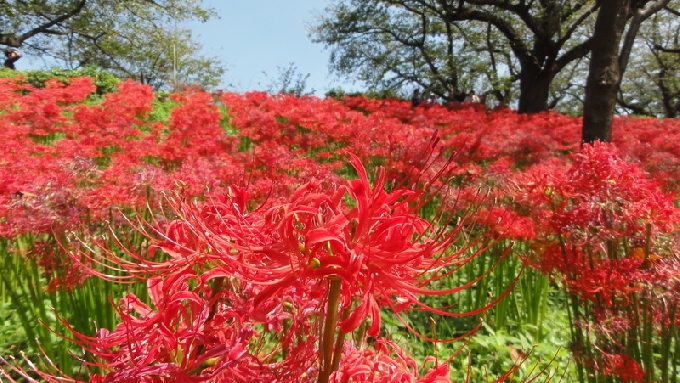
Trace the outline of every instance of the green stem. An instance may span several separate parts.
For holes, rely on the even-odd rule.
[[[652,321],[654,320],[652,312],[650,297],[646,296],[645,295],[643,303],[643,315],[644,319],[643,324],[643,350],[644,366],[646,370],[645,381],[649,383],[653,382],[654,371],[653,354],[654,352],[652,334],[653,334]]]
[[[669,364],[670,359],[671,347],[673,340],[673,330],[675,318],[675,306],[671,300],[671,304],[664,305],[665,309],[668,314],[668,319],[669,327],[664,329],[661,338],[661,369],[662,375],[661,382],[665,383],[669,382],[669,371],[671,366]]]
[[[327,305],[327,309],[321,346],[322,350],[322,368],[319,374],[317,383],[328,383],[329,377],[332,371],[331,366],[333,351],[333,342],[337,318],[337,314],[341,289],[341,280],[338,278],[333,278],[330,283],[330,286]]]
[[[365,321],[361,323],[356,332],[356,337],[355,344],[357,348],[360,348],[364,346],[366,338],[366,334],[368,326],[366,321]]]
[[[338,370],[342,354],[342,349],[346,335],[346,332],[340,331],[336,340],[334,349],[333,354],[331,369],[332,372]],[[350,308],[349,307],[343,310],[342,321],[346,320],[349,316],[350,312]]]
[[[675,344],[674,353],[675,357],[671,358],[672,362],[672,366],[671,371],[673,372],[672,379],[672,383],[677,383],[677,378],[680,374],[676,373],[679,369],[680,365],[678,361],[680,354],[680,329],[674,326],[670,328],[674,332]],[[676,299],[675,304],[677,308],[678,301]]]

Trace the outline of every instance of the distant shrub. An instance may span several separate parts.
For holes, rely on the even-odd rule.
[[[4,68],[0,69],[0,78],[12,78],[21,77],[29,84],[38,88],[43,88],[47,80],[54,78],[60,81],[68,84],[70,78],[83,77],[93,78],[95,80],[96,94],[101,95],[117,91],[116,85],[122,81],[112,74],[94,67],[87,67],[78,69],[70,70],[58,68],[54,68],[49,70],[35,70],[17,71]]]
[[[357,97],[362,96],[369,100],[399,99],[399,95],[393,90],[386,89],[384,90],[370,90],[363,92],[346,92],[343,88],[338,87],[330,90],[325,93],[325,97],[341,100],[347,97]]]

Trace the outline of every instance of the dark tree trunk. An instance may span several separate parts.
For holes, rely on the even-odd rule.
[[[630,0],[602,0],[596,21],[593,37],[588,77],[586,83],[583,117],[582,143],[592,143],[599,140],[607,142],[611,141],[612,131],[612,123],[617,94],[622,74],[619,65],[619,49],[623,33],[630,14]]]
[[[520,76],[520,96],[518,108],[518,113],[538,113],[548,110],[548,102],[550,87],[553,75],[535,65],[528,65],[523,67]]]
[[[657,80],[657,86],[661,92],[661,98],[664,111],[664,116],[667,118],[674,118],[678,116],[678,112],[680,109],[680,101],[676,101],[680,95],[676,92],[674,92],[668,87],[663,79],[669,75],[665,68],[662,67]]]

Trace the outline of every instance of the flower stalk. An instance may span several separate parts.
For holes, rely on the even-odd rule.
[[[323,336],[321,345],[322,357],[322,367],[318,379],[318,383],[327,383],[332,372],[332,364],[334,349],[334,342],[337,320],[337,316],[341,292],[341,286],[342,280],[338,277],[331,277],[325,318]]]
[[[333,353],[332,365],[331,366],[331,371],[337,371],[340,365],[342,354],[342,350],[347,333],[343,331],[340,331],[337,336]],[[343,309],[343,314],[341,319],[344,321],[348,319],[350,312],[350,308]]]

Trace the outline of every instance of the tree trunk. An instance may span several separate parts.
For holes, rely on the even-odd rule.
[[[679,107],[680,107],[680,102],[675,103],[675,95],[671,91],[661,79],[662,78],[667,75],[666,69],[662,69],[659,74],[659,78],[657,81],[657,85],[661,93],[661,99],[665,118],[675,118]]]
[[[596,21],[593,36],[588,78],[586,82],[585,97],[583,115],[582,143],[592,143],[597,140],[607,142],[611,141],[613,115],[616,102],[616,97],[622,73],[619,64],[619,49],[623,33],[630,14],[630,0],[602,0]]]
[[[536,113],[543,112],[548,110],[548,102],[550,86],[553,76],[535,65],[527,65],[522,67],[520,75],[520,96],[518,108],[518,113]]]

